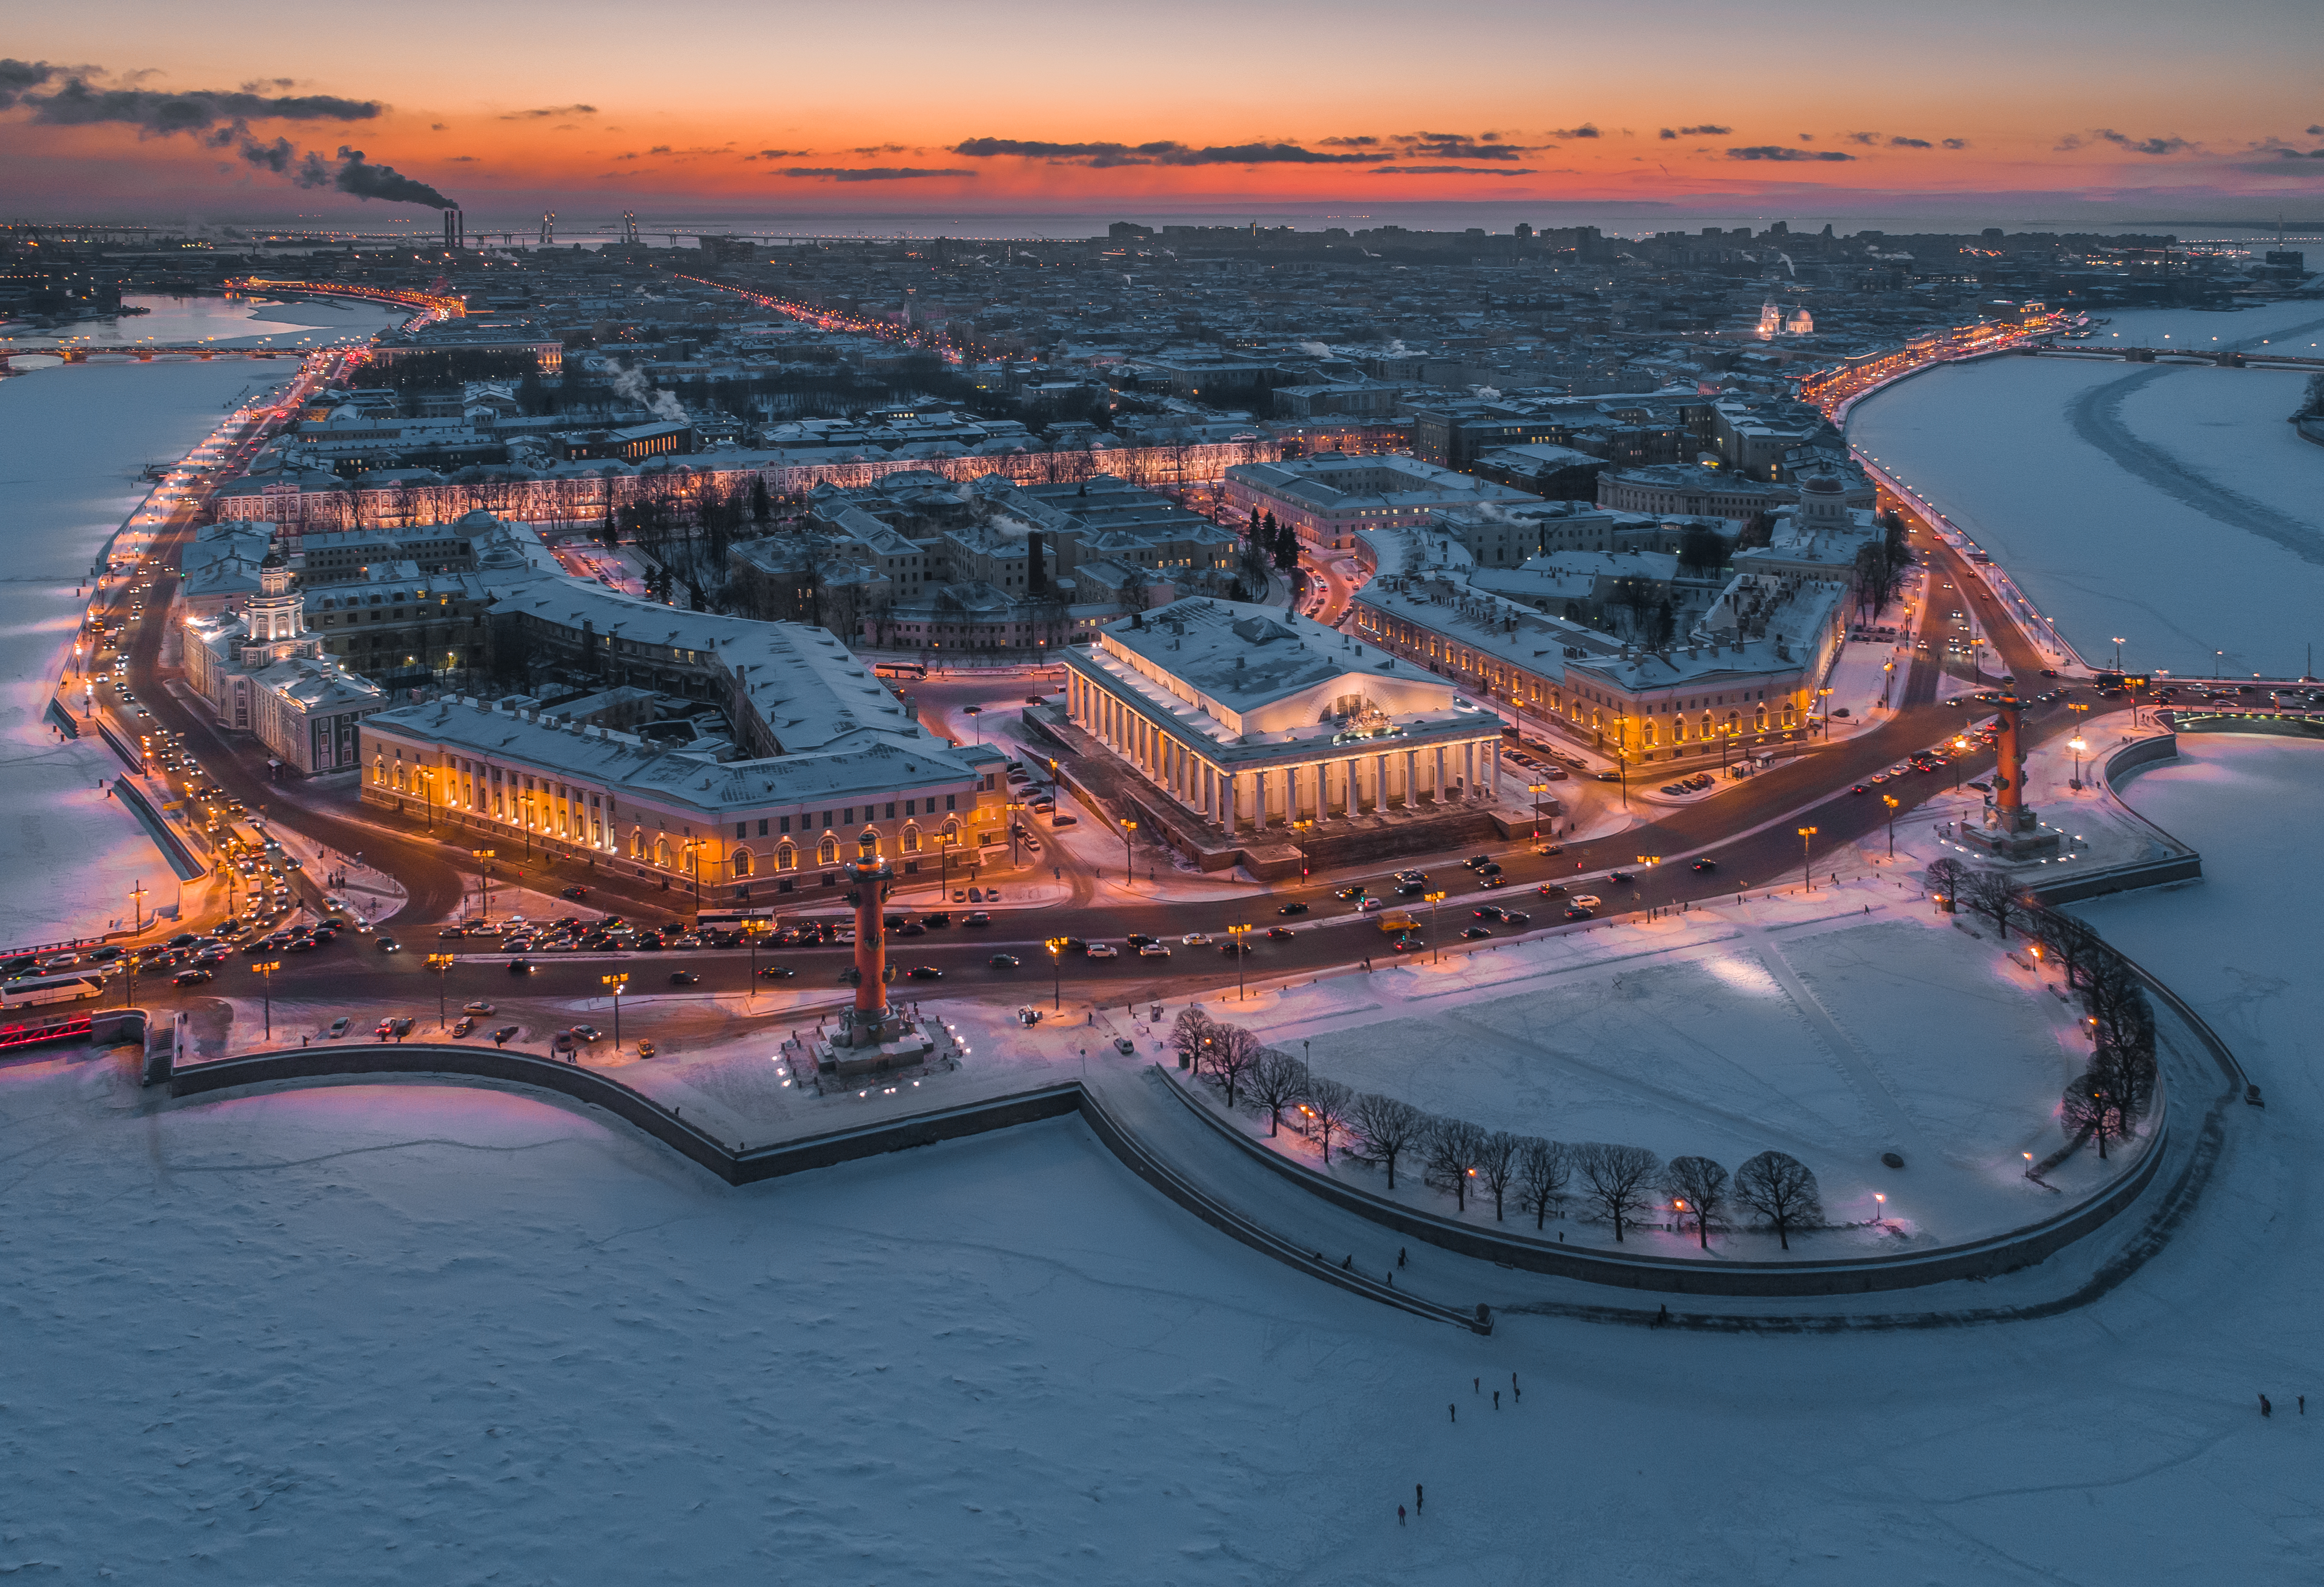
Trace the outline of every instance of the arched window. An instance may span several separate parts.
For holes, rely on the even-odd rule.
[[[732,854],[733,875],[738,879],[747,879],[755,874],[755,859],[752,851],[747,848],[737,848]]]
[[[1730,736],[1738,734],[1740,730],[1740,713],[1731,711],[1728,713],[1726,729]]]
[[[1644,745],[1650,748],[1656,743],[1655,720],[1650,716],[1643,720],[1642,733]]]
[[[1757,707],[1755,721],[1755,731],[1765,732],[1767,727],[1767,713],[1766,705],[1762,703]]]
[[[956,818],[947,820],[942,830],[941,840],[947,845],[956,844],[960,841],[961,827]]]
[[[901,851],[907,854],[916,854],[921,850],[921,835],[916,824],[907,824],[899,841]]]
[[[659,835],[655,840],[653,855],[653,862],[657,867],[667,868],[671,863],[671,846],[666,835]]]
[[[779,846],[776,856],[777,868],[781,871],[788,871],[796,868],[798,861],[798,854],[796,849],[788,842]]]
[[[817,858],[820,865],[836,864],[838,858],[838,847],[835,838],[826,832],[820,840],[817,849]]]
[[[1706,739],[1713,736],[1714,730],[1713,718],[1710,711],[1704,711],[1701,720],[1701,736]]]
[[[645,849],[641,829],[633,825],[630,845],[630,857],[634,859],[643,859]]]
[[[1795,707],[1791,703],[1787,702],[1784,707],[1784,725],[1787,729],[1795,725]]]

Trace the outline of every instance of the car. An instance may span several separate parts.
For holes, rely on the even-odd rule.
[[[1537,885],[1536,893],[1545,897],[1563,896],[1567,890],[1563,884],[1553,882],[1545,882]]]
[[[771,964],[759,968],[755,973],[758,978],[775,980],[793,978],[797,971],[788,965]]]
[[[1311,905],[1303,901],[1296,901],[1279,907],[1277,912],[1280,916],[1294,916],[1309,913]]]
[[[908,978],[915,980],[935,980],[943,978],[945,973],[941,968],[932,966],[923,965],[914,967],[907,972]]]
[[[534,967],[530,960],[523,958],[516,958],[509,960],[507,966],[508,974],[518,976],[529,976],[534,973]]]
[[[1692,861],[1690,868],[1696,873],[1707,873],[1714,871],[1719,867],[1714,860],[1705,858]]]
[[[1473,869],[1490,862],[1490,855],[1484,853],[1479,853],[1469,858],[1462,862],[1464,867]]]
[[[1489,929],[1481,926],[1472,926],[1463,930],[1461,934],[1464,939],[1472,940],[1489,938],[1492,934]]]
[[[1296,933],[1289,927],[1278,926],[1269,929],[1265,934],[1269,940],[1288,940],[1295,937]]]
[[[981,910],[969,912],[964,918],[961,923],[965,927],[983,927],[991,924],[991,916],[987,912]]]
[[[1358,913],[1369,913],[1379,912],[1387,907],[1385,899],[1378,897],[1366,897],[1358,902]]]
[[[1118,950],[1110,944],[1101,941],[1090,943],[1086,950],[1086,957],[1092,959],[1104,959],[1109,960],[1118,957]]]
[[[1077,824],[1078,818],[1072,815],[1062,813],[1052,813],[1051,818],[1053,827],[1070,827]]]
[[[1142,948],[1149,944],[1160,943],[1161,939],[1148,934],[1141,933],[1129,933],[1124,940],[1129,946]]]
[[[466,928],[457,925],[441,928],[438,932],[439,939],[462,939],[471,934]]]
[[[577,1023],[570,1028],[571,1033],[584,1041],[594,1042],[602,1038],[602,1032],[595,1027],[584,1023]]]
[[[475,1027],[475,1022],[474,1016],[463,1015],[451,1027],[450,1035],[456,1039],[464,1038]]]
[[[1570,922],[1586,920],[1594,918],[1591,909],[1576,904],[1568,907],[1564,913],[1564,919]]]
[[[392,1016],[381,1018],[374,1029],[374,1035],[382,1039],[392,1036],[395,1031],[396,1020]]]
[[[1411,935],[1399,935],[1391,944],[1392,950],[1399,953],[1417,951],[1425,949],[1425,944],[1422,940]]]
[[[1608,874],[1608,880],[1613,884],[1628,885],[1635,881],[1634,873],[1614,869]]]
[[[1011,969],[1019,968],[1021,960],[1019,955],[1002,952],[992,955],[988,960],[988,967],[996,969]]]
[[[701,977],[698,973],[683,970],[671,972],[669,977],[669,984],[675,986],[691,986],[700,984]]]
[[[1506,913],[1500,906],[1487,904],[1472,909],[1472,917],[1480,920],[1501,920]]]
[[[1360,884],[1336,890],[1333,896],[1342,901],[1351,901],[1360,900],[1367,896],[1369,889]]]
[[[172,977],[174,985],[183,986],[207,983],[214,979],[214,972],[208,968],[195,967],[180,971]]]
[[[381,936],[376,942],[377,950],[383,953],[392,953],[400,951],[400,944],[397,940],[391,936]]]
[[[1401,884],[1424,884],[1427,879],[1426,872],[1421,870],[1409,868],[1395,872],[1393,879]]]
[[[1167,945],[1157,942],[1148,942],[1139,946],[1138,951],[1140,958],[1159,958],[1169,959],[1173,952]]]
[[[1851,794],[1859,795],[1867,794],[1871,791],[1869,784],[1859,783],[1853,785],[1850,790]]]
[[[1508,885],[1508,878],[1497,871],[1493,874],[1482,876],[1480,881],[1480,886],[1488,889],[1502,887]]]
[[[1235,940],[1229,940],[1218,944],[1219,950],[1222,955],[1236,957],[1247,955],[1253,950],[1247,943]]]
[[[921,923],[929,930],[949,928],[953,922],[950,912],[936,912],[924,916]]]
[[[496,1012],[494,1004],[486,1000],[478,999],[466,1002],[463,1006],[464,1013],[474,1014],[489,1014]]]
[[[641,1059],[651,1059],[658,1054],[658,1045],[650,1039],[641,1039],[637,1044],[637,1054]]]
[[[1500,875],[1503,868],[1498,862],[1487,860],[1476,867],[1477,875],[1489,876]]]
[[[586,898],[591,889],[587,886],[576,885],[564,888],[560,895],[567,900],[579,901]]]
[[[1189,946],[1201,946],[1211,945],[1215,940],[1209,932],[1192,931],[1184,935],[1181,939],[1181,945]]]

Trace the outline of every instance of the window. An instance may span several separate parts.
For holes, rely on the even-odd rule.
[[[921,835],[916,825],[908,824],[901,834],[899,844],[901,851],[907,854],[917,854],[921,849]]]
[[[786,815],[779,818],[779,828],[780,833],[787,834],[791,830],[791,818]]]
[[[769,821],[763,818],[758,821],[758,835],[763,837],[769,834]]]
[[[747,879],[754,874],[755,864],[752,851],[746,848],[739,848],[733,852],[732,858],[733,875],[738,879]]]
[[[893,820],[896,816],[896,805],[894,802],[887,802],[885,805],[885,819]]]
[[[653,862],[657,867],[668,868],[671,862],[671,847],[666,836],[659,836],[654,843]]]
[[[798,861],[797,850],[790,843],[785,842],[779,845],[776,852],[777,868],[781,871],[788,871],[796,868]]]
[[[735,825],[734,836],[739,839],[747,836],[746,830],[747,823],[742,821],[738,821]]]
[[[838,857],[838,846],[835,838],[826,832],[818,843],[817,857],[819,865],[829,865],[836,863]]]
[[[945,808],[947,812],[956,809],[956,795],[947,794],[945,798]]]

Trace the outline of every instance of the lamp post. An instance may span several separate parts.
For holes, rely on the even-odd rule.
[[[1438,929],[1439,919],[1438,905],[1446,894],[1443,889],[1425,894],[1425,900],[1431,907],[1431,934],[1432,963],[1441,962],[1441,934]]]
[[[975,742],[981,746],[981,716],[984,709],[980,705],[971,705],[964,708],[964,714],[971,719],[975,727]]]
[[[701,901],[699,870],[700,850],[707,844],[702,839],[690,838],[685,840],[683,848],[691,870],[695,913],[698,928]]]
[[[1053,1011],[1061,1010],[1061,957],[1065,942],[1062,938],[1053,938],[1046,940],[1043,945],[1052,958],[1053,967]]]
[[[1122,818],[1118,823],[1123,830],[1125,848],[1125,886],[1134,878],[1131,856],[1131,838],[1139,824],[1134,819]]]
[[[601,975],[601,984],[610,988],[613,1009],[615,1054],[619,1054],[621,1048],[620,1020],[620,1001],[629,978],[628,973]]]
[[[1829,687],[1821,687],[1818,691],[1822,709],[1822,730],[1825,739],[1829,739],[1830,714],[1830,699],[1834,690]]]
[[[1952,743],[1956,770],[1956,793],[1960,792],[1962,786],[1963,775],[1960,762],[1968,749],[1968,742],[1965,735],[1957,735]]]
[[[1812,893],[1812,872],[1810,868],[1811,840],[1820,830],[1820,827],[1811,825],[1796,829],[1803,840],[1803,890]]]
[[[280,959],[251,964],[249,968],[262,977],[262,994],[265,1039],[271,1041],[271,976],[280,968]]]
[[[1883,801],[1887,809],[1887,858],[1894,862],[1894,823],[1896,811],[1900,803],[1895,796],[1883,794]]]
[[[1245,987],[1246,980],[1244,960],[1247,949],[1245,938],[1255,928],[1250,923],[1240,923],[1227,928],[1236,949],[1235,956],[1238,968],[1238,1002],[1244,1001],[1246,995]]]
[[[142,900],[147,894],[142,884],[142,878],[137,878],[131,891],[133,901],[133,937],[142,933]]]
[[[1528,791],[1532,797],[1533,808],[1533,839],[1537,845],[1540,840],[1540,806],[1542,795],[1548,791],[1550,784],[1537,780],[1528,784]]]
[[[1022,830],[1019,821],[1019,813],[1028,806],[1021,801],[1010,801],[1005,804],[1010,830],[1011,867],[1019,863],[1019,840]]]
[[[2088,748],[2086,741],[2079,733],[2068,742],[2075,758],[2075,768],[2071,786],[2078,791],[2081,788],[2080,757]]]
[[[496,856],[496,849],[490,849],[470,850],[472,857],[484,862],[480,868],[480,877],[483,910],[483,917],[487,922],[490,919],[490,885],[493,872],[491,862]]]
[[[437,973],[439,980],[439,1031],[444,1030],[447,1022],[446,987],[449,972],[455,961],[455,957],[448,953],[428,954],[426,960],[426,968]]]

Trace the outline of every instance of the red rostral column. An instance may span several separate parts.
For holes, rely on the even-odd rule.
[[[2023,808],[2023,766],[2020,733],[2020,702],[2013,695],[2005,695],[1999,702],[1995,805],[2005,815],[2001,823],[2005,830],[2015,830],[2006,813]]]
[[[856,931],[854,962],[859,977],[854,1000],[855,1025],[878,1027],[887,1015],[883,916],[883,905],[895,879],[891,866],[877,853],[877,830],[867,826],[859,838],[859,856],[848,869],[855,889]]]

